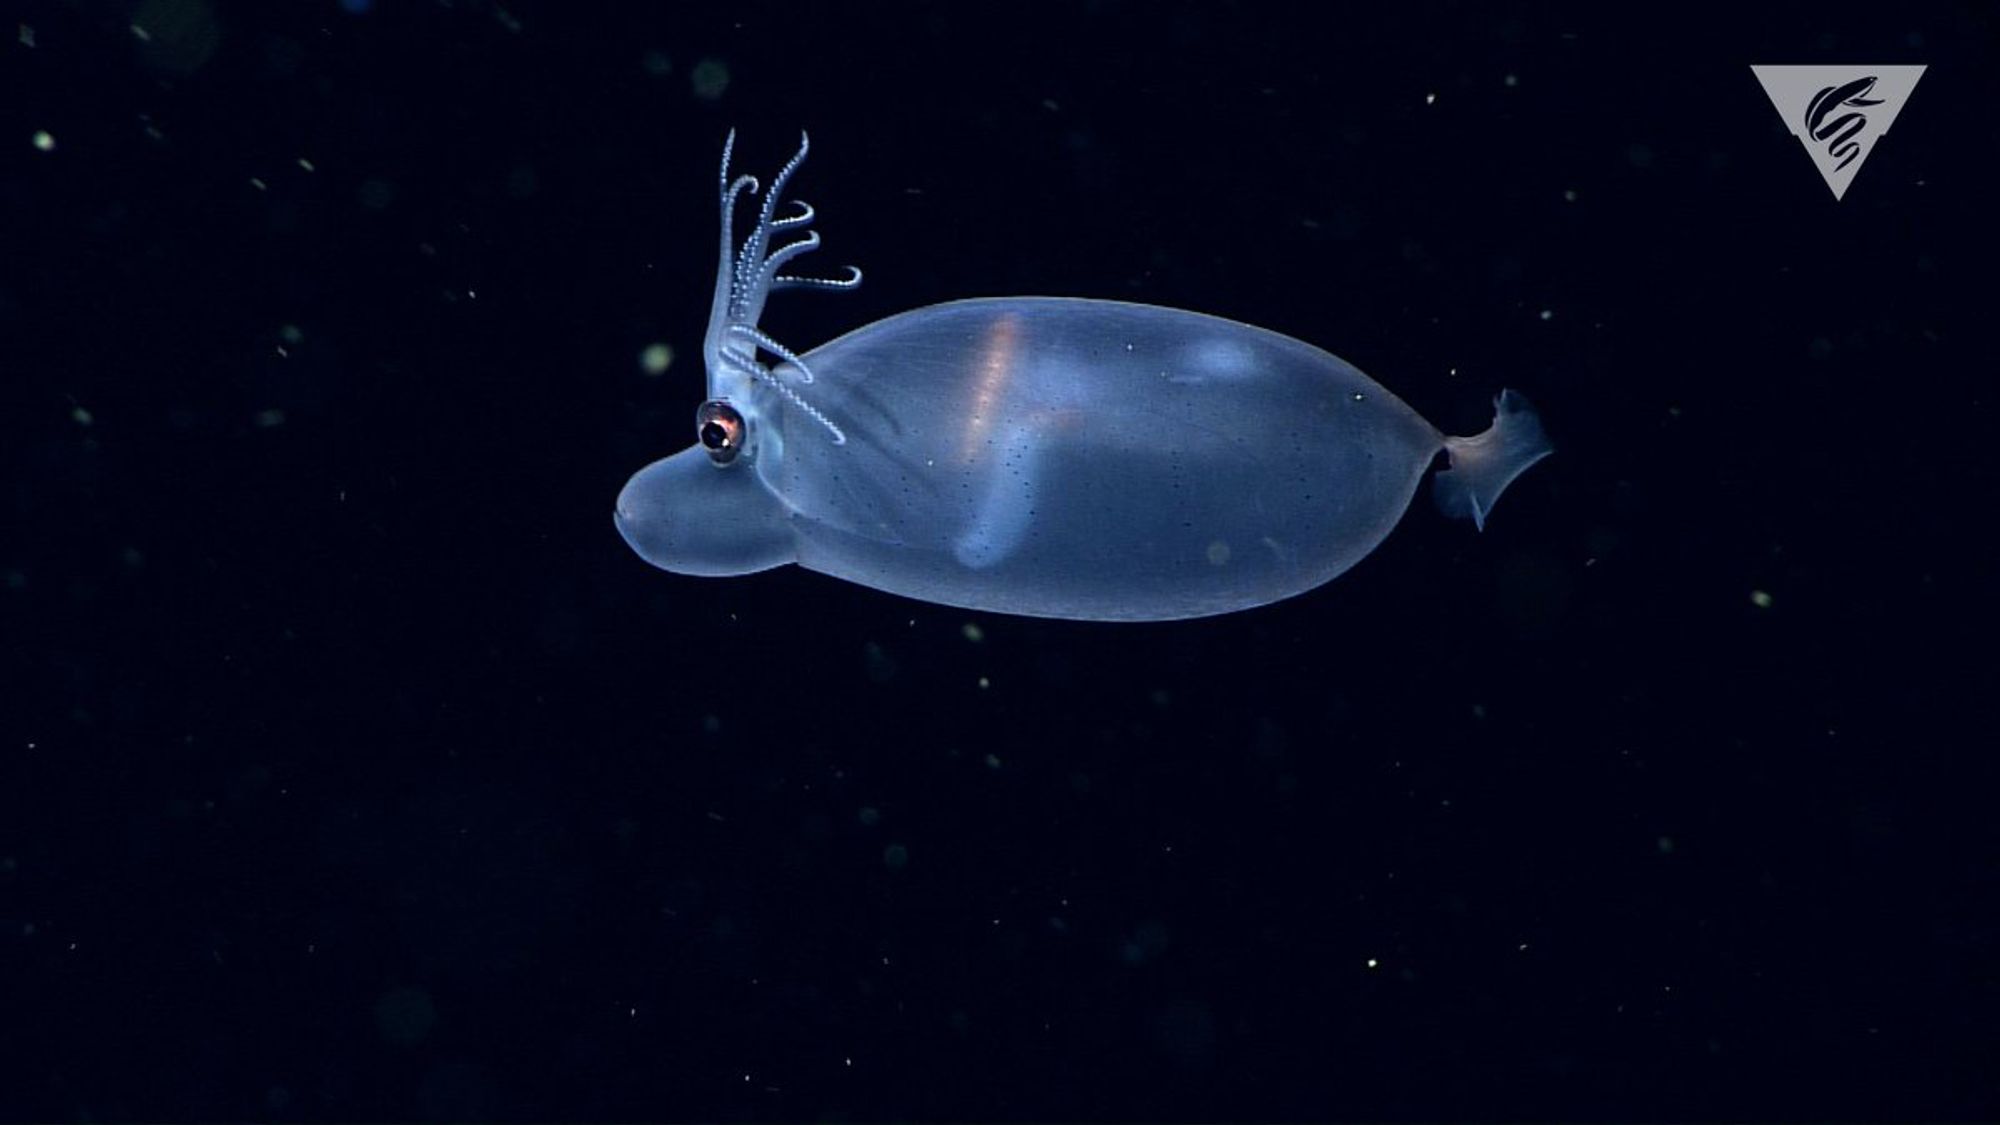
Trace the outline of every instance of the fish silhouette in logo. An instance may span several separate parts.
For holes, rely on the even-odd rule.
[[[1840,85],[1823,88],[1810,100],[1803,122],[1808,135],[1827,146],[1829,155],[1840,160],[1834,171],[1843,169],[1861,154],[1861,145],[1855,138],[1867,124],[1866,115],[1860,112],[1846,112],[1832,116],[1844,107],[1856,110],[1882,104],[1883,99],[1866,97],[1877,84],[1878,76],[1866,76]]]

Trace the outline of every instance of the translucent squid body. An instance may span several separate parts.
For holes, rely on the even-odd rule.
[[[682,575],[735,576],[789,564],[923,601],[1000,613],[1102,621],[1170,620],[1238,611],[1303,593],[1345,572],[1387,537],[1441,449],[1451,462],[1433,482],[1442,509],[1480,524],[1508,483],[1551,450],[1533,410],[1511,390],[1498,395],[1492,427],[1473,437],[1447,437],[1353,365],[1300,340],[1224,318],[1144,304],[1057,297],[986,298],[930,305],[871,323],[800,355],[756,327],[767,295],[781,288],[851,289],[862,277],[814,278],[781,272],[820,242],[802,200],[781,215],[781,195],[808,153],[806,140],[764,191],[754,223],[739,245],[732,229],[738,199],[759,193],[753,176],[729,177],[733,132],[722,156],[720,263],[704,346],[708,396],[696,412],[695,444],[634,474],[616,500],[616,527],[647,562]]]

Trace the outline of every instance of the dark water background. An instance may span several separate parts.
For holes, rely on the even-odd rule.
[[[1252,8],[1204,4],[837,6],[91,0],[8,8],[0,54],[0,1117],[61,1119],[696,1118],[1981,1118],[2000,1114],[2000,837],[1995,828],[1993,237],[1996,17],[1986,5],[1695,13],[1605,6]],[[715,249],[714,165],[731,125],[743,167],[768,173],[812,130],[800,191],[821,210],[822,267],[865,266],[857,294],[779,296],[764,326],[799,349],[895,311],[953,297],[1038,293],[1128,298],[1228,315],[1299,336],[1353,360],[1448,431],[1478,429],[1503,384],[1537,401],[1560,451],[1516,484],[1482,536],[1418,504],[1383,548],[1333,585],[1277,606],[1193,624],[1108,627],[994,617],[910,602],[795,570],[710,582],[647,569],[612,532],[609,507],[627,473],[687,442]],[[1747,69],[1756,62],[1929,63],[1904,113],[1837,204]],[[659,343],[679,357],[657,378],[638,359]]]

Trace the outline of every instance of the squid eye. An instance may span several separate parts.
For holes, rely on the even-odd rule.
[[[713,462],[720,465],[733,461],[742,450],[746,429],[745,420],[736,409],[723,400],[710,400],[702,404],[697,412],[697,436],[700,443],[708,452]]]

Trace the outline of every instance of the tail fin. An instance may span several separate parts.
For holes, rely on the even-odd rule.
[[[1441,510],[1456,518],[1470,517],[1482,531],[1485,517],[1506,487],[1522,472],[1553,451],[1536,414],[1524,397],[1513,391],[1505,390],[1495,400],[1495,420],[1487,430],[1475,436],[1445,438],[1445,446],[1450,458],[1450,468],[1436,475],[1433,494]]]

